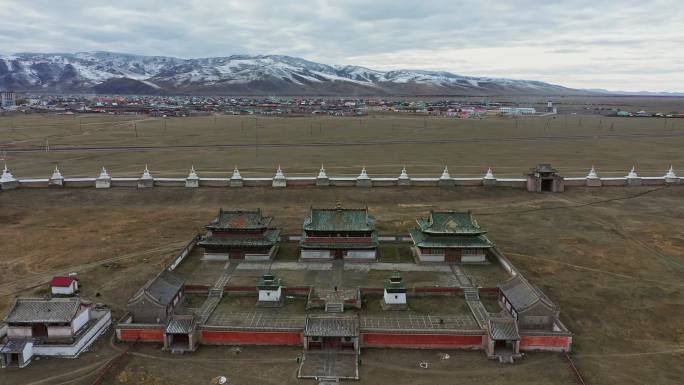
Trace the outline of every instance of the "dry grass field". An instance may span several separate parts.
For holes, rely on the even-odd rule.
[[[340,201],[347,206],[368,205],[382,233],[404,232],[431,209],[471,209],[502,251],[561,308],[561,319],[574,333],[574,359],[589,385],[679,385],[684,377],[684,211],[684,186],[616,188],[571,188],[563,194],[531,194],[517,189],[441,188],[305,188],[185,189],[181,188],[127,189],[22,189],[0,192],[0,314],[4,315],[15,296],[46,294],[46,282],[56,273],[79,272],[84,295],[111,306],[116,320],[124,314],[126,300],[215,215],[218,208],[261,207],[285,233],[297,233],[309,206],[328,206]],[[357,175],[363,165],[372,175],[397,175],[404,163],[412,176],[438,175],[446,163],[452,175],[480,176],[490,165],[497,176],[517,176],[538,162],[550,162],[566,176],[582,176],[593,163],[602,176],[623,176],[634,163],[640,175],[662,175],[670,164],[684,174],[684,120],[603,118],[587,115],[509,119],[459,120],[405,116],[373,116],[361,118],[263,118],[226,116],[166,119],[106,116],[35,116],[0,117],[0,150],[16,177],[47,177],[56,163],[66,176],[96,176],[104,164],[113,176],[137,176],[147,163],[155,176],[184,176],[193,163],[201,176],[228,176],[236,163],[245,176],[270,176],[280,163],[287,174],[314,175],[322,162],[330,174]],[[190,356],[172,356],[151,345],[137,346],[105,375],[103,384],[208,384],[217,375],[229,375],[232,384],[295,384],[297,348],[246,348],[237,356],[230,348],[203,347]],[[554,354],[532,354],[513,366],[486,361],[483,352],[449,352],[452,359],[440,362],[437,351],[385,350],[368,349],[362,352],[361,384],[573,384],[566,364]],[[111,334],[78,360],[42,359],[21,370],[2,370],[0,384],[90,384],[99,372],[123,347],[110,341]],[[283,250],[285,260],[296,254],[296,246],[289,244]],[[399,250],[389,250],[387,259],[406,260]],[[422,359],[432,363],[428,370],[416,366]],[[84,147],[123,147],[134,148],[88,150]],[[52,152],[39,151],[48,139]],[[77,147],[67,152],[53,151],[60,147]],[[474,272],[485,283],[486,272]],[[164,148],[179,145],[200,147]]]
[[[14,294],[44,293],[43,287],[20,290],[46,282],[55,271],[79,271],[85,295],[110,304],[118,318],[123,314],[126,299],[214,215],[218,207],[262,207],[287,232],[296,232],[309,205],[324,206],[339,200],[350,206],[368,204],[383,232],[401,232],[431,208],[472,209],[497,245],[562,308],[561,318],[575,334],[575,360],[589,384],[680,384],[684,372],[680,363],[684,355],[684,282],[684,234],[682,230],[682,187],[573,189],[563,194],[531,194],[517,190],[486,190],[475,188],[441,189],[437,188],[360,190],[351,188],[321,189],[189,189],[35,190],[13,190],[0,193],[0,243],[4,245],[0,261],[2,300],[0,312],[4,313]],[[534,354],[512,366],[488,362],[481,352],[453,352],[451,361],[439,362],[436,351],[365,350],[360,383],[433,384],[471,383],[476,384],[571,384],[566,365],[554,354]],[[107,384],[143,383],[186,384],[208,384],[213,376],[227,373],[235,383],[295,383],[296,349],[245,348],[238,358],[227,348],[202,347],[197,354],[186,357],[169,356],[154,346],[141,346],[115,366],[104,379]],[[99,367],[119,351],[107,341],[100,341],[94,351],[76,360],[40,360],[24,370],[2,372],[0,384],[35,383],[61,383],[78,377],[88,385]],[[420,359],[435,363],[428,371],[416,367]]]
[[[491,166],[497,176],[518,176],[538,162],[550,162],[568,176],[584,176],[593,164],[603,176],[624,176],[633,164],[642,175],[662,175],[671,164],[677,169],[684,169],[684,119],[646,118],[609,118],[592,115],[561,115],[545,117],[489,118],[478,120],[463,120],[448,118],[388,115],[371,115],[363,118],[341,117],[280,117],[218,116],[167,119],[138,116],[116,116],[102,115],[48,116],[30,115],[0,118],[0,155],[4,149],[6,161],[17,177],[48,177],[55,165],[59,165],[66,177],[97,176],[104,165],[113,176],[135,176],[141,174],[147,163],[154,176],[185,176],[192,164],[203,177],[227,177],[237,164],[244,176],[272,176],[279,164],[290,175],[314,175],[323,163],[330,174],[356,176],[364,165],[371,176],[396,176],[405,164],[411,176],[439,176],[445,164],[456,176],[480,176]],[[69,152],[57,151],[68,146]],[[44,152],[47,143],[52,151]],[[16,152],[23,149],[34,152]]]

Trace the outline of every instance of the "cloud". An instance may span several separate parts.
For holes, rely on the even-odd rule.
[[[468,0],[460,1],[423,0],[419,2],[388,0],[315,0],[281,1],[263,0],[145,1],[119,0],[113,3],[78,0],[59,2],[44,0],[3,0],[0,10],[0,46],[3,53],[26,52],[71,52],[101,50],[190,58],[239,54],[286,54],[331,64],[357,64],[376,69],[416,68],[448,71],[461,74],[536,79],[573,87],[637,90],[684,91],[684,73],[677,72],[684,58],[680,45],[684,45],[684,8],[675,0],[607,0],[599,2],[592,0],[544,1],[522,0],[505,2]]]

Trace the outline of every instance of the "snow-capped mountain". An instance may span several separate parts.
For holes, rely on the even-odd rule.
[[[514,94],[541,95],[581,93],[581,91],[537,81],[462,76],[446,72],[415,70],[381,71],[350,65],[342,66],[321,64],[294,57],[276,55],[236,56],[191,59],[157,56],[148,56],[103,52],[86,52],[71,54],[50,54],[22,53],[4,56],[0,55],[0,87],[19,91],[70,92],[117,94],[188,94],[269,95],[506,95]]]

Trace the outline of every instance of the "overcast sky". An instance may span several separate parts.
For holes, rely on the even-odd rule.
[[[280,1],[272,0],[161,1],[127,0],[105,1],[0,0],[0,52],[7,54],[21,52],[73,52],[99,50],[189,58],[238,54],[286,54],[328,64],[354,64],[376,69],[419,69],[442,70],[465,75],[503,77],[540,80],[577,88],[601,88],[616,90],[684,91],[684,6],[680,0],[572,0],[505,1],[357,0]]]

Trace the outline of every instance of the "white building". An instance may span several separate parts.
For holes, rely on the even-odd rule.
[[[498,112],[502,115],[531,115],[536,114],[536,110],[535,108],[527,107],[500,107]]]
[[[15,107],[16,103],[16,97],[15,92],[11,91],[4,91],[0,92],[0,107],[6,109],[11,109]]]
[[[53,277],[50,283],[51,291],[53,295],[74,295],[78,290],[78,280],[73,277],[63,277],[57,276]]]

